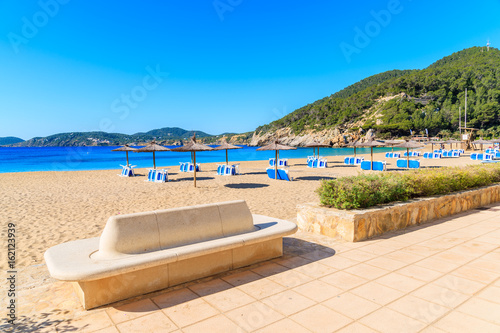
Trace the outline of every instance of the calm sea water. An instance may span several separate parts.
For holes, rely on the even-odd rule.
[[[121,169],[120,164],[126,164],[126,152],[111,152],[115,147],[108,146],[106,147],[0,147],[0,173],[15,172],[42,171],[102,170],[111,169]],[[242,146],[242,149],[228,150],[229,161],[243,161],[266,160],[275,156],[275,151],[256,151],[257,147]],[[178,166],[180,162],[191,161],[191,154],[167,151],[155,153],[157,166]],[[210,163],[225,162],[225,151],[196,152],[197,163]],[[140,168],[153,166],[152,153],[129,153],[129,163]],[[280,158],[305,158],[312,154],[312,148],[297,148],[296,150],[280,151]],[[353,148],[320,148],[320,155],[325,156],[353,155]],[[370,154],[370,148],[357,148],[357,154]],[[390,148],[375,148],[374,152],[390,151]]]

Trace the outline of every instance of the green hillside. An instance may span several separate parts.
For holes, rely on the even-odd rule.
[[[8,145],[17,143],[25,141],[23,139],[16,137],[0,137],[0,146],[3,145]]]
[[[82,132],[62,133],[56,134],[46,137],[36,137],[14,145],[19,146],[84,146],[107,145],[121,145],[131,143],[141,143],[148,142],[152,140],[165,144],[172,144],[177,141],[184,140],[188,140],[196,132],[197,138],[207,138],[212,137],[211,135],[200,131],[190,131],[175,127],[171,128],[168,127],[149,131],[145,133],[138,133],[131,135],[117,133],[95,132]]]
[[[335,94],[298,109],[284,117],[267,125],[257,128],[256,133],[262,133],[286,127],[290,127],[295,135],[308,131],[317,131],[334,127],[345,128],[346,124],[361,121],[364,129],[373,128],[381,136],[390,136],[409,135],[410,129],[419,132],[424,132],[427,128],[431,136],[441,131],[453,133],[458,130],[460,107],[464,113],[465,101],[465,88],[468,88],[468,121],[467,126],[482,129],[484,135],[500,136],[500,51],[492,47],[489,51],[480,47],[473,47],[453,54],[438,61],[423,70],[401,71],[391,71],[372,76],[342,90]],[[386,101],[377,101],[382,97],[387,97],[401,95]]]

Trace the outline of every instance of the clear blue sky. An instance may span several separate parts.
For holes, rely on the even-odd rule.
[[[388,0],[380,1],[333,1],[195,0],[147,1],[46,0],[36,1],[5,0],[0,2],[0,136],[17,136],[24,139],[64,132],[102,130],[129,134],[164,127],[176,127],[201,130],[211,134],[252,131],[258,126],[271,122],[300,107],[331,94],[366,77],[386,70],[423,68],[442,57],[471,46],[484,46],[489,38],[493,47],[500,46],[500,0],[468,1]],[[377,22],[372,13],[379,13]]]

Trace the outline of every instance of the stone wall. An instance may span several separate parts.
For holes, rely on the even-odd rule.
[[[500,185],[494,185],[473,190],[465,191],[443,196],[424,198],[389,205],[379,206],[371,209],[353,210],[342,210],[323,207],[318,204],[308,203],[298,205],[297,222],[300,229],[305,231],[332,237],[339,237],[348,241],[355,242],[370,238],[394,230],[404,229],[409,226],[422,224],[441,218],[500,201]]]

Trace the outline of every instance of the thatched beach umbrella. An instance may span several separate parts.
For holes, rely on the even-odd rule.
[[[325,148],[330,147],[332,146],[329,144],[325,144],[314,141],[313,142],[306,144],[305,147],[312,147],[313,149],[313,154],[315,157],[315,148],[317,148],[318,150],[318,156],[319,158],[319,148],[321,147]]]
[[[433,146],[435,145],[433,144],[442,144],[445,142],[441,141],[437,140],[439,141],[431,141],[428,143],[427,144],[431,143],[429,144],[431,144],[431,151],[434,152]]]
[[[155,152],[160,151],[170,151],[170,149],[166,147],[156,144],[157,143],[153,140],[147,145],[143,147],[136,150],[136,152],[153,152],[153,157],[154,169],[156,169],[155,156]]]
[[[279,156],[279,150],[293,150],[297,148],[289,146],[288,146],[280,144],[278,140],[275,140],[274,142],[262,147],[258,148],[257,150],[261,151],[266,150],[275,150],[276,154],[275,155],[275,179],[277,179],[277,168]]]
[[[358,144],[358,141],[356,141],[352,142],[347,143],[346,147],[347,146],[352,146],[354,150],[354,157],[356,157],[356,148]]]
[[[404,148],[408,149],[407,150],[407,168],[409,168],[409,149],[418,148],[423,146],[421,144],[416,142],[417,141],[406,141],[402,143],[395,146],[397,147]]]
[[[172,151],[185,152],[189,152],[193,153],[194,175],[194,187],[196,187],[196,152],[199,151],[209,151],[214,150],[213,148],[203,144],[199,143],[196,142],[196,137],[194,133],[192,139],[191,137],[191,142],[183,146],[176,148],[172,149]]]
[[[386,146],[386,144],[384,142],[375,140],[371,140],[363,143],[357,143],[356,146],[365,147],[370,147],[371,149],[371,170],[373,170],[373,147],[382,146]]]
[[[124,151],[126,152],[126,156],[127,164],[125,165],[129,166],[129,161],[128,152],[131,151],[137,151],[137,149],[129,146],[128,144],[127,144],[123,146],[112,150],[113,151]]]
[[[458,143],[462,143],[463,142],[454,139],[450,139],[445,141],[444,140],[443,144],[450,144],[450,150],[454,149],[452,147],[453,142],[454,143],[457,144],[458,147]]]
[[[483,152],[483,144],[490,144],[493,142],[489,140],[485,140],[481,139],[479,140],[474,141],[471,143],[476,144],[480,144],[481,146],[481,152]]]
[[[242,147],[229,144],[228,144],[226,140],[224,140],[222,144],[212,149],[217,150],[225,150],[226,152],[226,165],[228,165],[228,150],[233,149],[241,149]]]
[[[389,146],[391,146],[392,150],[391,149],[392,153],[394,149],[394,146],[402,143],[406,141],[402,140],[384,140],[384,143]]]

